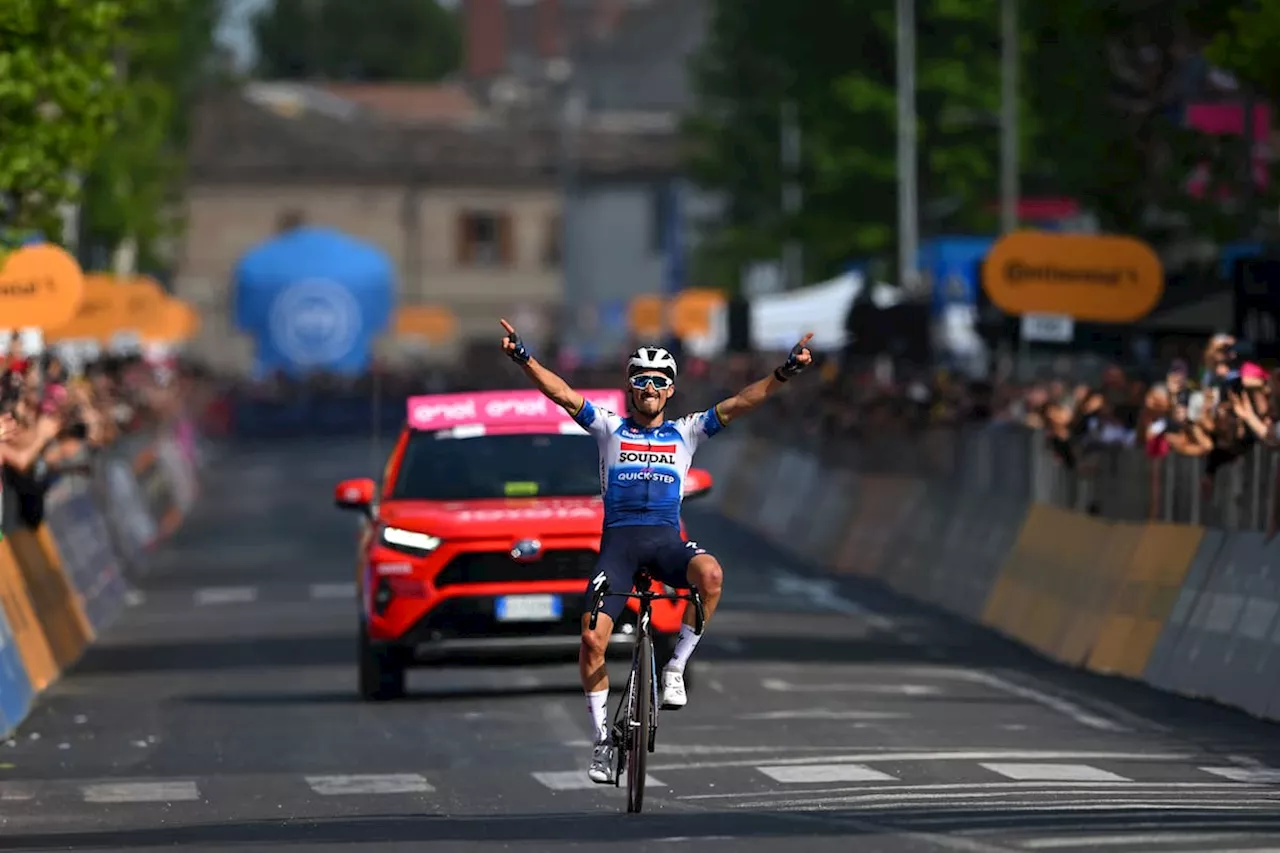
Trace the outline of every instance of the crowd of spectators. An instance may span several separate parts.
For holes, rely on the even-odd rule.
[[[1011,371],[992,381],[971,381],[937,369],[822,352],[811,375],[793,384],[741,427],[823,453],[833,461],[873,467],[885,472],[928,476],[955,471],[968,445],[948,441],[951,436],[1010,428],[1069,478],[1090,481],[1084,508],[1124,502],[1129,517],[1196,517],[1200,510],[1170,510],[1160,491],[1176,476],[1183,501],[1206,501],[1218,472],[1247,468],[1234,462],[1280,444],[1275,414],[1280,406],[1280,371],[1273,375],[1250,358],[1248,346],[1228,335],[1216,335],[1193,364],[1177,359],[1158,372],[1102,364],[1089,374],[1065,371],[1020,381]],[[460,360],[456,369],[407,367],[349,379],[315,376],[300,382],[275,375],[239,391],[247,398],[288,404],[301,398],[380,399],[386,404],[381,426],[397,428],[404,397],[414,394],[515,387],[523,381],[495,351],[481,349]],[[709,405],[771,371],[780,354],[728,355],[709,360],[683,355],[674,407],[680,414]],[[617,365],[573,366],[554,364],[578,387],[614,387],[620,383]],[[1020,465],[1028,479],[1038,463],[1009,456],[1001,465]],[[1251,482],[1263,482],[1268,475],[1255,473]],[[1280,454],[1267,455],[1273,467]],[[1185,496],[1202,489],[1205,497]]]
[[[174,365],[156,365],[136,356],[102,358],[73,371],[58,357],[48,351],[32,357],[24,353],[21,341],[15,333],[0,357],[0,468],[3,529],[19,521],[33,527],[42,519],[44,495],[59,476],[74,473],[88,473],[97,453],[113,444],[123,433],[136,432],[171,415],[182,402],[184,390],[190,386],[190,375],[180,375]]]

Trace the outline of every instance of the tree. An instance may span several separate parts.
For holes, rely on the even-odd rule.
[[[175,214],[183,174],[189,117],[207,78],[214,51],[213,33],[221,8],[220,0],[134,0],[130,5],[118,46],[123,86],[115,133],[99,151],[86,180],[85,222],[92,241],[113,249],[127,242],[136,246],[140,260],[149,267],[159,264],[160,244],[175,233],[180,223]]]
[[[1214,194],[1198,200],[1187,192],[1187,180],[1196,163],[1210,164],[1213,183],[1236,182],[1232,151],[1184,125],[1182,107],[1198,96],[1204,63],[1197,58],[1206,44],[1227,25],[1237,0],[1207,4],[1192,0],[1137,0],[1108,4],[1081,4],[1073,0],[1023,3],[1032,48],[1025,51],[1028,87],[1039,110],[1034,162],[1029,165],[1038,182],[1081,199],[1094,208],[1107,230],[1140,235],[1159,241],[1172,230],[1228,237],[1233,227]]]
[[[115,50],[125,4],[117,0],[24,0],[0,5],[0,194],[3,198],[3,216],[13,227],[38,229],[56,241],[61,235],[60,205],[78,198],[78,176],[91,165],[105,139],[113,132],[123,90],[114,65]]]
[[[692,67],[699,104],[686,123],[694,179],[728,198],[726,222],[707,235],[699,262],[704,276],[722,283],[734,281],[745,262],[776,257],[785,237],[804,241],[809,276],[831,275],[856,256],[891,255],[896,241],[896,23],[893,3],[888,0],[825,0],[784,4],[760,0],[722,0],[714,4],[709,38]],[[920,192],[926,227],[958,231],[989,229],[995,221],[990,202],[998,195],[996,117],[999,104],[998,0],[921,0],[917,10],[917,97]],[[781,215],[780,118],[783,99],[795,102],[803,132],[804,211],[791,221]]]
[[[459,69],[462,56],[461,30],[457,15],[431,0],[318,0],[277,0],[254,18],[253,27],[258,50],[257,73],[261,78],[302,80],[321,79],[376,82],[393,81],[435,81]]]
[[[699,104],[686,123],[694,178],[727,198],[726,215],[705,235],[696,267],[709,282],[735,282],[744,263],[778,257],[784,237],[802,239],[813,276],[831,275],[856,256],[890,257],[897,240],[895,18],[890,0],[822,0],[785,4],[757,0],[716,0],[708,40],[692,66]],[[1184,125],[1182,107],[1200,94],[1201,51],[1229,22],[1265,33],[1280,11],[1231,15],[1242,0],[1208,4],[1193,0],[1126,0],[1105,4],[1063,0],[1021,1],[1020,127],[1022,194],[1072,196],[1098,214],[1105,229],[1159,240],[1171,233],[1230,237],[1240,227],[1215,192],[1197,199],[1186,191],[1193,166],[1208,165],[1211,183],[1238,187],[1241,158],[1230,140],[1211,140]],[[917,122],[921,234],[995,233],[994,201],[999,190],[1000,0],[917,0]],[[804,132],[804,213],[790,222],[782,216],[778,107],[785,97],[797,102]],[[1252,41],[1236,34],[1228,44],[1252,78],[1280,88],[1265,34]]]
[[[1280,42],[1280,7],[1273,3],[1262,2],[1242,6],[1231,10],[1229,23],[1219,31],[1208,52],[1208,58],[1220,66],[1231,71],[1256,92],[1274,102],[1280,100],[1280,58],[1274,46]]]

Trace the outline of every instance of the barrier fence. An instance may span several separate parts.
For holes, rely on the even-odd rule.
[[[52,684],[119,615],[127,603],[131,580],[146,572],[149,551],[175,529],[195,501],[200,456],[191,423],[178,421],[149,432],[127,436],[92,459],[86,470],[62,474],[43,496],[43,512],[14,512],[9,494],[0,551],[0,734],[8,734],[27,714],[35,696]]]
[[[1001,633],[1062,664],[1140,680],[1162,690],[1220,702],[1280,721],[1280,541],[1273,540],[1277,452],[1259,445],[1207,476],[1204,458],[1150,458],[1139,450],[1101,446],[1064,461],[1043,436],[1021,427],[993,425],[974,429],[936,430],[835,446],[803,434],[762,436],[730,429],[700,447],[696,464],[709,469],[718,481],[711,500],[724,514],[831,572],[877,579],[898,591]]]

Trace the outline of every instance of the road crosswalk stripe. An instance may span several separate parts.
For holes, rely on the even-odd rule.
[[[353,599],[356,594],[356,583],[316,583],[310,585],[309,594],[312,599],[322,600],[341,599]]]
[[[811,765],[761,766],[755,769],[777,782],[785,784],[806,784],[844,782],[875,782],[898,781],[895,776],[858,764],[832,764],[828,765]]]
[[[305,777],[308,785],[315,793],[325,796],[402,794],[411,793],[428,793],[435,790],[422,775],[411,773],[402,774],[367,774],[310,776]]]
[[[109,782],[89,784],[82,787],[85,802],[96,803],[153,803],[201,800],[200,792],[195,782],[187,780],[170,780],[150,782]]]
[[[1200,770],[1235,782],[1251,784],[1280,784],[1280,769],[1261,767],[1199,767]]]
[[[200,606],[234,604],[255,602],[259,593],[255,586],[228,586],[226,587],[209,587],[196,590],[193,597],[196,605]]]
[[[600,788],[610,788],[614,786],[595,783],[588,777],[585,770],[556,772],[535,772],[531,774],[536,780],[549,789],[557,791],[578,790],[584,790]],[[650,775],[646,775],[646,787],[670,787],[663,782]]]
[[[1085,764],[1055,763],[981,763],[980,766],[997,774],[1019,781],[1093,782],[1102,781],[1125,782],[1134,781],[1126,777]]]

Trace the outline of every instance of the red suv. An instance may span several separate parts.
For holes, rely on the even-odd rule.
[[[358,582],[360,591],[359,680],[361,697],[372,701],[403,696],[406,668],[439,662],[518,653],[523,657],[561,658],[578,649],[585,585],[595,569],[603,520],[600,468],[595,442],[563,411],[534,390],[416,397],[409,400],[409,416],[388,461],[380,491],[371,479],[345,480],[334,491],[337,506],[364,514],[359,550]],[[683,615],[683,603],[654,602],[652,626],[668,654]],[[713,484],[707,471],[692,468],[685,483],[686,499],[706,494]],[[634,603],[615,627],[612,645],[625,647],[634,641]],[[584,391],[584,397],[616,411],[626,410],[622,391]]]

